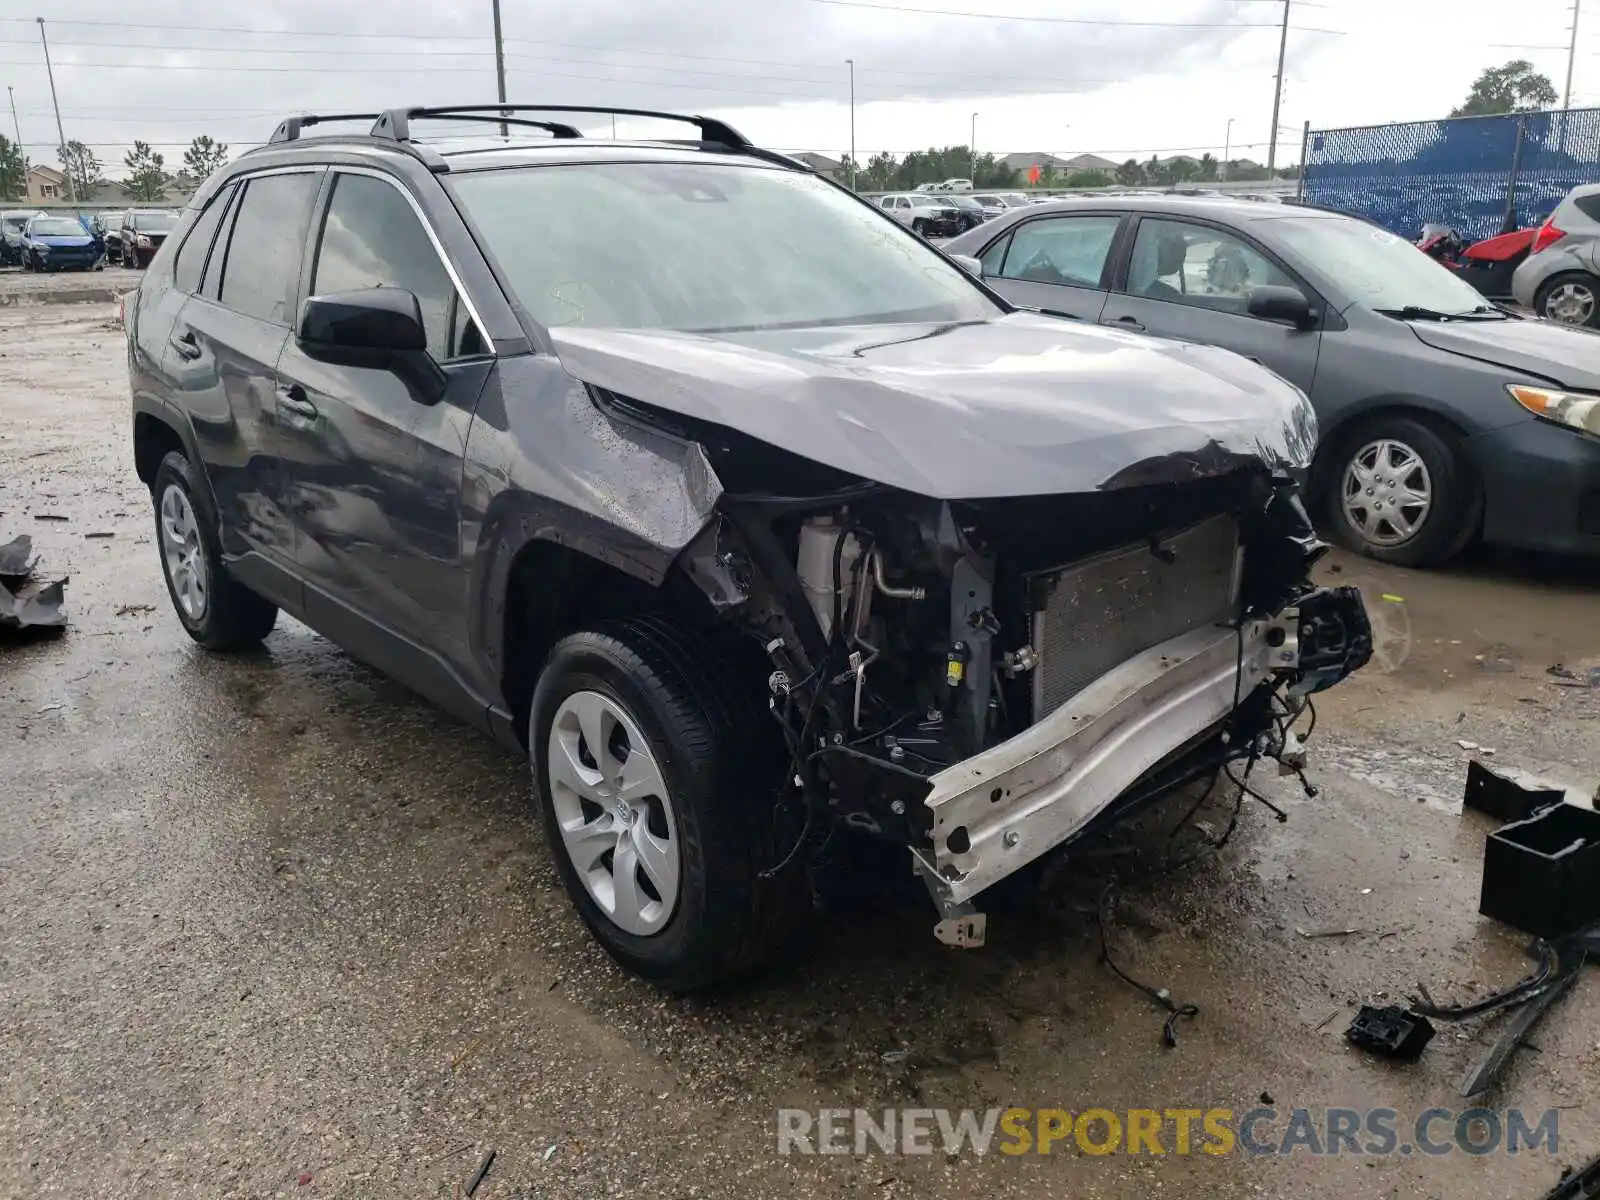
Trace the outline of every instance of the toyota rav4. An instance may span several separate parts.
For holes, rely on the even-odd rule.
[[[712,119],[620,110],[500,107],[370,113],[370,132],[333,136],[301,116],[204,183],[152,264],[126,314],[137,472],[152,492],[160,560],[179,622],[205,648],[259,644],[282,610],[527,755],[549,843],[575,907],[606,950],[633,971],[672,988],[698,987],[749,966],[782,937],[817,846],[839,826],[900,845],[935,902],[937,935],[958,946],[982,942],[984,890],[1154,796],[1240,760],[1299,760],[1294,718],[1371,653],[1360,597],[1312,585],[1307,572],[1323,552],[1296,493],[1317,435],[1305,395],[1245,357],[1018,310],[879,208]],[[687,122],[691,139],[589,140],[569,121],[613,110],[627,122]],[[484,135],[422,140],[412,131],[427,120],[482,123]]]

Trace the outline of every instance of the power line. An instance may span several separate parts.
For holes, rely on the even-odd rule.
[[[1117,27],[1140,27],[1186,29],[1221,29],[1278,28],[1278,22],[1180,22],[1133,20],[1117,18],[1093,18],[991,13],[914,7],[861,0],[805,0],[809,3],[856,9],[902,12],[928,16],[968,18],[1000,21]],[[1304,31],[1339,35],[1345,31],[1321,30]]]

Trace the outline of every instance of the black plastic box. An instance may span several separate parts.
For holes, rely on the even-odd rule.
[[[1469,763],[1464,795],[1464,806],[1506,822],[1527,820],[1545,809],[1564,802],[1564,789],[1530,787],[1510,778],[1474,759]]]
[[[1563,803],[1548,809],[1532,818],[1507,825],[1487,836],[1479,912],[1544,939],[1564,936],[1600,922],[1600,812]]]

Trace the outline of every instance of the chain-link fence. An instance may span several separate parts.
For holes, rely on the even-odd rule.
[[[1310,132],[1305,149],[1303,195],[1307,200],[1371,219],[1400,236],[1415,240],[1425,223],[1449,224],[1470,242],[1544,220],[1573,186],[1600,181],[1600,109],[1567,110],[1452,119]]]

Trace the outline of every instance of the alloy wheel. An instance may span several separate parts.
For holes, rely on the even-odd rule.
[[[546,752],[551,804],[566,852],[590,897],[611,922],[626,933],[645,937],[660,932],[673,915],[680,888],[681,854],[673,805],[658,759],[632,716],[614,698],[592,691],[578,691],[561,701],[551,725]]]
[[[1360,448],[1346,467],[1341,493],[1343,514],[1353,529],[1369,544],[1381,547],[1399,546],[1415,537],[1426,521],[1433,507],[1434,491],[1426,464],[1413,448],[1395,439],[1380,439]]]
[[[1594,316],[1596,307],[1596,296],[1594,290],[1586,284],[1570,280],[1552,289],[1545,301],[1543,314],[1546,318],[1562,323],[1573,325],[1587,325]]]
[[[164,566],[175,598],[184,615],[192,622],[200,622],[206,614],[210,590],[209,570],[193,506],[186,492],[178,485],[168,485],[161,496],[159,528]]]

